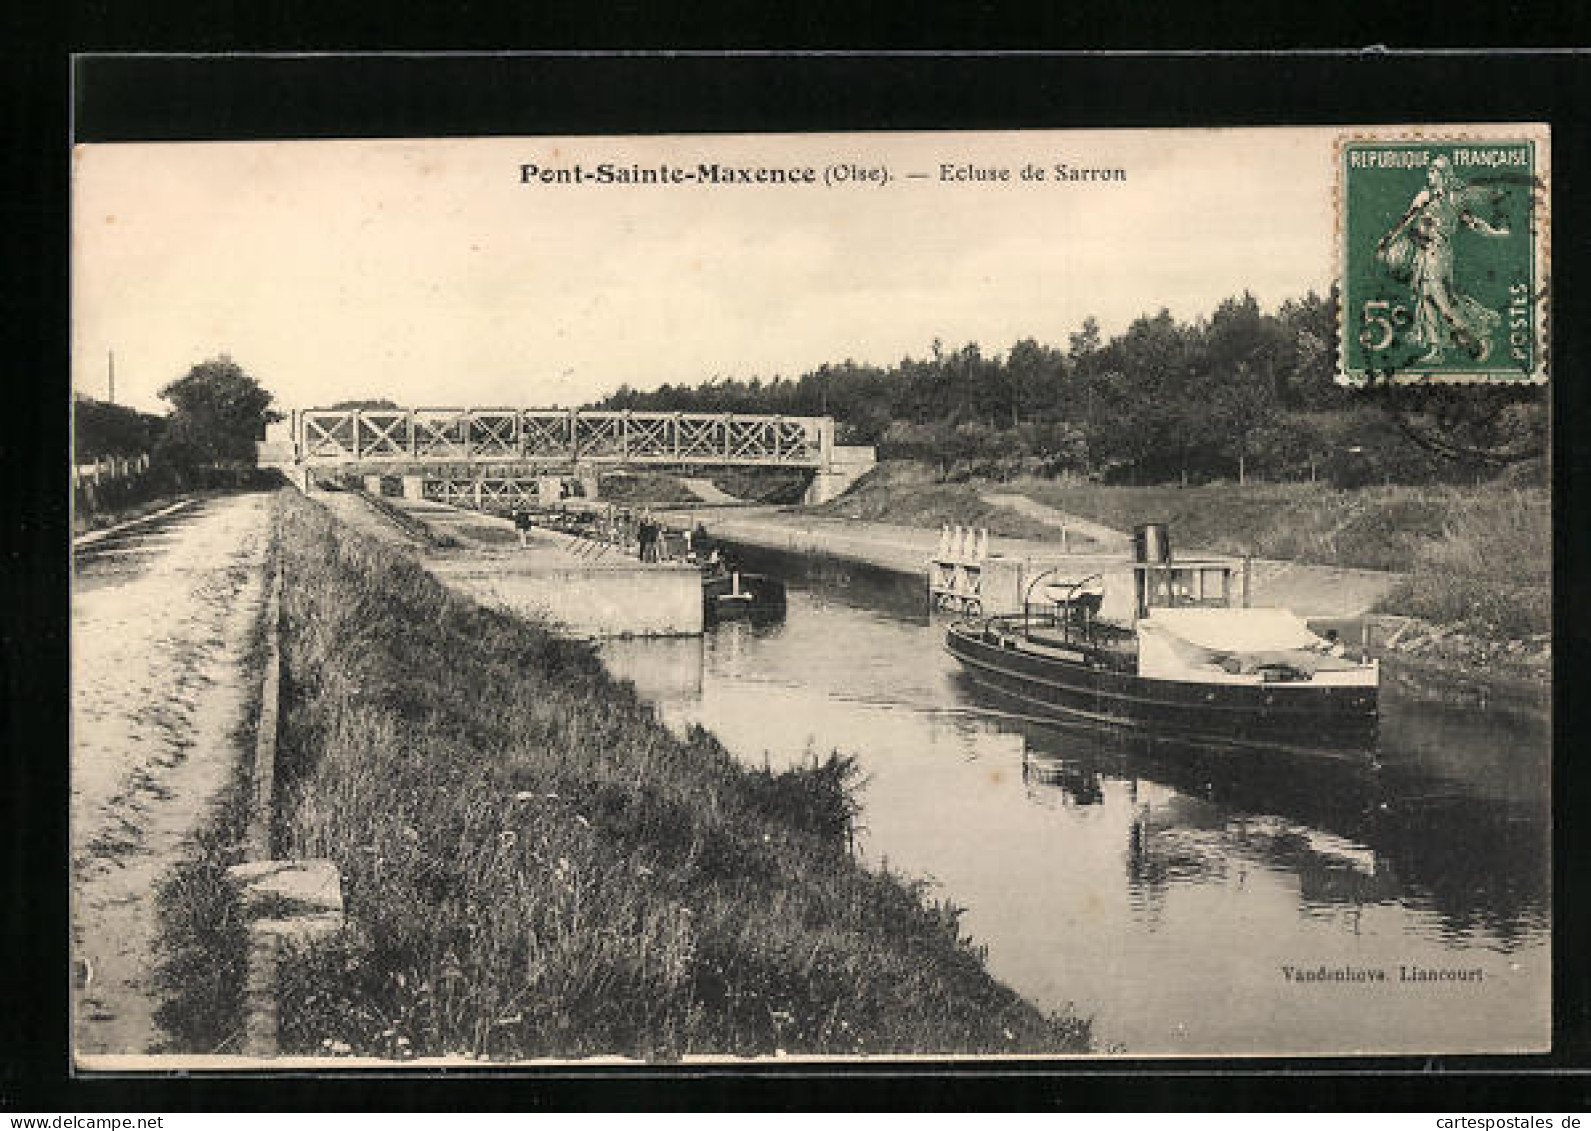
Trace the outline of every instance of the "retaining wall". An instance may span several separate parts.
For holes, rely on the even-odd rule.
[[[517,612],[547,617],[568,632],[583,636],[662,636],[699,635],[703,630],[703,601],[700,574],[694,567],[655,565],[613,565],[549,564],[543,560],[519,561],[507,556],[494,556],[486,560],[432,559],[425,564],[439,579],[480,602]]]

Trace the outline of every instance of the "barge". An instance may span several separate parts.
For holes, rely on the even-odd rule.
[[[1285,609],[1236,607],[1232,600],[1234,565],[1220,560],[1173,560],[1164,526],[1137,529],[1134,559],[1125,570],[1028,586],[1021,613],[959,619],[948,627],[944,643],[973,683],[1015,701],[1025,713],[1099,723],[1207,745],[1296,749],[1366,755],[1374,753],[1379,724],[1379,662],[1349,657],[1339,640],[1316,635],[1300,617]],[[1112,586],[1128,586],[1128,617],[1101,616],[1106,601],[1119,608]]]
[[[702,581],[705,621],[711,623],[735,619],[770,621],[782,619],[786,613],[786,591],[782,581],[760,573],[748,573],[716,561],[704,567]]]

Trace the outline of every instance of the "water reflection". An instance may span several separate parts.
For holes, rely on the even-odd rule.
[[[1052,728],[1026,724],[1023,776],[1033,790],[1058,790],[1073,806],[1102,804],[1104,778],[1124,778],[1135,785],[1145,780],[1172,789],[1171,801],[1144,808],[1128,852],[1136,880],[1197,879],[1198,863],[1239,858],[1297,874],[1304,904],[1407,901],[1441,915],[1443,933],[1452,936],[1492,935],[1498,950],[1511,951],[1521,937],[1545,930],[1550,913],[1545,860],[1550,837],[1544,763],[1533,794],[1521,794],[1519,764],[1529,757],[1509,756],[1511,790],[1500,795],[1492,757],[1461,758],[1450,740],[1435,763],[1421,757],[1423,746],[1397,747],[1384,737],[1384,760],[1370,765],[1239,753],[1218,755],[1195,748],[1123,738],[1108,747]],[[1394,703],[1395,735],[1419,730]],[[1461,732],[1485,754],[1489,749],[1484,726]],[[1474,777],[1459,776],[1460,766],[1474,770]],[[1545,740],[1524,748],[1545,751]]]
[[[1378,759],[1336,761],[1194,748],[1107,731],[1024,720],[964,679],[921,610],[921,593],[892,575],[820,565],[791,576],[789,617],[779,625],[723,625],[700,641],[619,641],[603,649],[611,669],[634,680],[673,726],[702,722],[747,761],[793,761],[833,747],[857,755],[868,778],[860,849],[866,860],[937,880],[944,895],[967,908],[964,924],[987,949],[995,973],[1041,1005],[1093,1013],[1101,1038],[1137,1052],[1429,1051],[1526,1048],[1545,1040],[1548,997],[1547,738],[1544,720],[1387,699]],[[1401,965],[1483,964],[1488,980],[1460,991],[1300,986],[1287,980],[1282,967],[1353,965],[1397,973]]]

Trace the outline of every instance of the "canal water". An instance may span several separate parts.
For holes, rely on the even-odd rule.
[[[654,701],[669,726],[706,725],[746,762],[789,764],[835,749],[856,756],[866,777],[858,852],[869,864],[932,881],[934,894],[966,909],[962,922],[999,978],[1042,1007],[1091,1016],[1098,1047],[1131,1055],[1424,1053],[1543,1050],[1550,1037],[1549,736],[1541,714],[1440,706],[1384,693],[1382,746],[1373,762],[1220,754],[1024,720],[968,683],[942,647],[944,621],[924,615],[920,585],[863,567],[782,557],[747,563],[777,570],[789,583],[788,617],[775,625],[723,624],[696,639],[610,641],[602,646],[608,667]]]

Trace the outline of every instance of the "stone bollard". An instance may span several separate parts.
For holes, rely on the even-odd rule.
[[[250,922],[247,974],[244,995],[245,1018],[242,1053],[248,1056],[275,1056],[278,1051],[277,983],[283,943],[306,943],[335,934],[345,923],[340,872],[331,860],[268,860],[235,865],[227,873],[239,890],[244,915]]]

